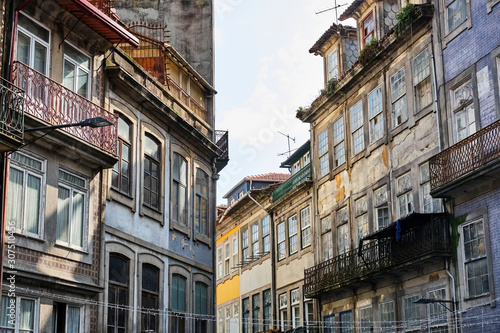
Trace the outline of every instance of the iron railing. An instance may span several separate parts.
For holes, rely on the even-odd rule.
[[[304,280],[305,296],[310,297],[316,297],[322,293],[345,287],[358,282],[365,281],[389,271],[412,264],[416,263],[430,256],[450,256],[450,245],[448,223],[448,217],[444,214],[423,214],[408,224],[398,232],[394,222],[381,234],[381,238],[373,237],[359,248],[351,250],[305,270]]]
[[[24,131],[24,112],[25,94],[23,90],[13,84],[2,78],[0,78],[0,130],[2,133],[20,141],[23,141]]]
[[[306,181],[311,179],[311,165],[309,164],[290,177],[287,181],[283,182],[279,187],[274,190],[272,194],[273,202],[277,201],[279,199],[294,188]]]
[[[115,0],[89,0],[90,3],[101,11],[108,16],[114,18],[115,14],[114,4]]]
[[[500,121],[498,121],[484,128],[433,157],[429,161],[431,190],[434,190],[477,169],[494,160],[500,158]]]
[[[78,126],[63,128],[62,130],[88,143],[93,146],[101,149],[110,154],[116,155],[117,141],[117,116],[109,112],[78,94],[68,89],[33,69],[19,62],[14,62],[14,74],[13,81],[15,85],[25,90],[26,95],[25,102],[25,113],[34,117],[44,122],[48,125],[55,125],[77,123],[90,118],[101,117],[106,119],[115,125],[101,128],[82,127]]]

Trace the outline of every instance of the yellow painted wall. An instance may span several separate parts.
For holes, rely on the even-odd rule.
[[[231,230],[223,236],[221,238],[217,239],[216,244],[218,244],[222,242],[234,233],[239,229],[239,227],[235,227],[235,228]]]
[[[227,280],[223,283],[217,285],[216,290],[216,302],[217,306],[231,300],[239,297],[240,279],[238,275],[231,279]]]

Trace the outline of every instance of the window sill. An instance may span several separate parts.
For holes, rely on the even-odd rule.
[[[133,211],[131,212],[135,212],[135,199],[131,195],[123,193],[116,189],[111,187],[110,196],[110,200],[118,202],[128,207]]]
[[[191,232],[190,228],[185,225],[178,222],[174,220],[171,220],[171,229],[178,231],[185,235],[189,238],[191,237]]]
[[[55,245],[56,247],[64,249],[73,251],[74,252],[80,253],[84,255],[89,255],[89,252],[86,250],[82,248],[59,242],[56,241]]]
[[[195,240],[205,244],[206,245],[210,248],[212,247],[212,240],[211,238],[207,236],[202,234],[195,231],[194,234],[194,236]]]
[[[21,238],[31,240],[42,243],[46,243],[46,240],[41,237],[38,235],[31,235],[23,232],[19,230],[17,230],[14,232],[15,236],[19,236]],[[8,236],[6,235],[5,239],[5,243],[8,244]],[[15,240],[14,241],[15,243]]]
[[[141,203],[140,210],[140,214],[151,218],[157,221],[162,225],[164,225],[163,218],[163,214],[161,210],[156,210],[158,209],[151,208]]]

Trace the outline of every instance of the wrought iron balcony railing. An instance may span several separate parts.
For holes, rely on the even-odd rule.
[[[217,147],[221,149],[222,151],[221,155],[217,158],[216,163],[217,170],[220,171],[226,166],[229,160],[229,148],[228,131],[220,130],[216,130],[215,133],[216,135],[216,139],[215,137]]]
[[[117,116],[109,112],[78,94],[68,89],[33,69],[19,62],[14,62],[13,80],[14,84],[25,90],[26,95],[25,102],[25,114],[30,115],[48,125],[58,125],[63,124],[76,123],[89,118],[101,117],[106,119],[116,126],[112,126],[99,128],[83,127],[69,127],[62,130],[85,142],[110,154],[116,155],[117,139]]]
[[[415,213],[400,221],[393,224],[379,232],[364,238],[368,242],[357,248],[337,256],[305,270],[304,281],[306,297],[316,297],[322,293],[350,286],[380,276],[386,272],[417,263],[432,256],[451,256],[447,214],[419,214]]]
[[[272,194],[273,202],[277,201],[279,199],[294,188],[306,181],[311,179],[311,165],[309,164],[290,177],[287,181],[283,182],[279,187],[274,190]]]
[[[0,132],[19,141],[23,141],[24,131],[24,106],[25,94],[23,90],[0,77]]]
[[[433,157],[429,161],[430,171],[431,191],[436,189],[473,171],[500,157],[500,121],[498,121],[484,128]]]

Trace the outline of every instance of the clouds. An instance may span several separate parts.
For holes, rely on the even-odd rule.
[[[287,139],[279,131],[297,139],[292,148],[299,148],[309,137],[309,124],[303,124],[295,117],[296,111],[300,106],[308,106],[318,95],[324,84],[322,58],[309,54],[308,50],[334,21],[334,11],[319,15],[313,13],[331,4],[331,1],[321,0],[304,1],[300,0],[216,0],[216,69],[216,128],[229,130],[230,144],[230,162],[221,173],[218,192],[221,196],[245,176],[270,172],[288,172],[279,168],[280,163],[286,159],[288,155],[278,155],[287,151],[288,147]],[[224,202],[219,198],[218,203]]]

